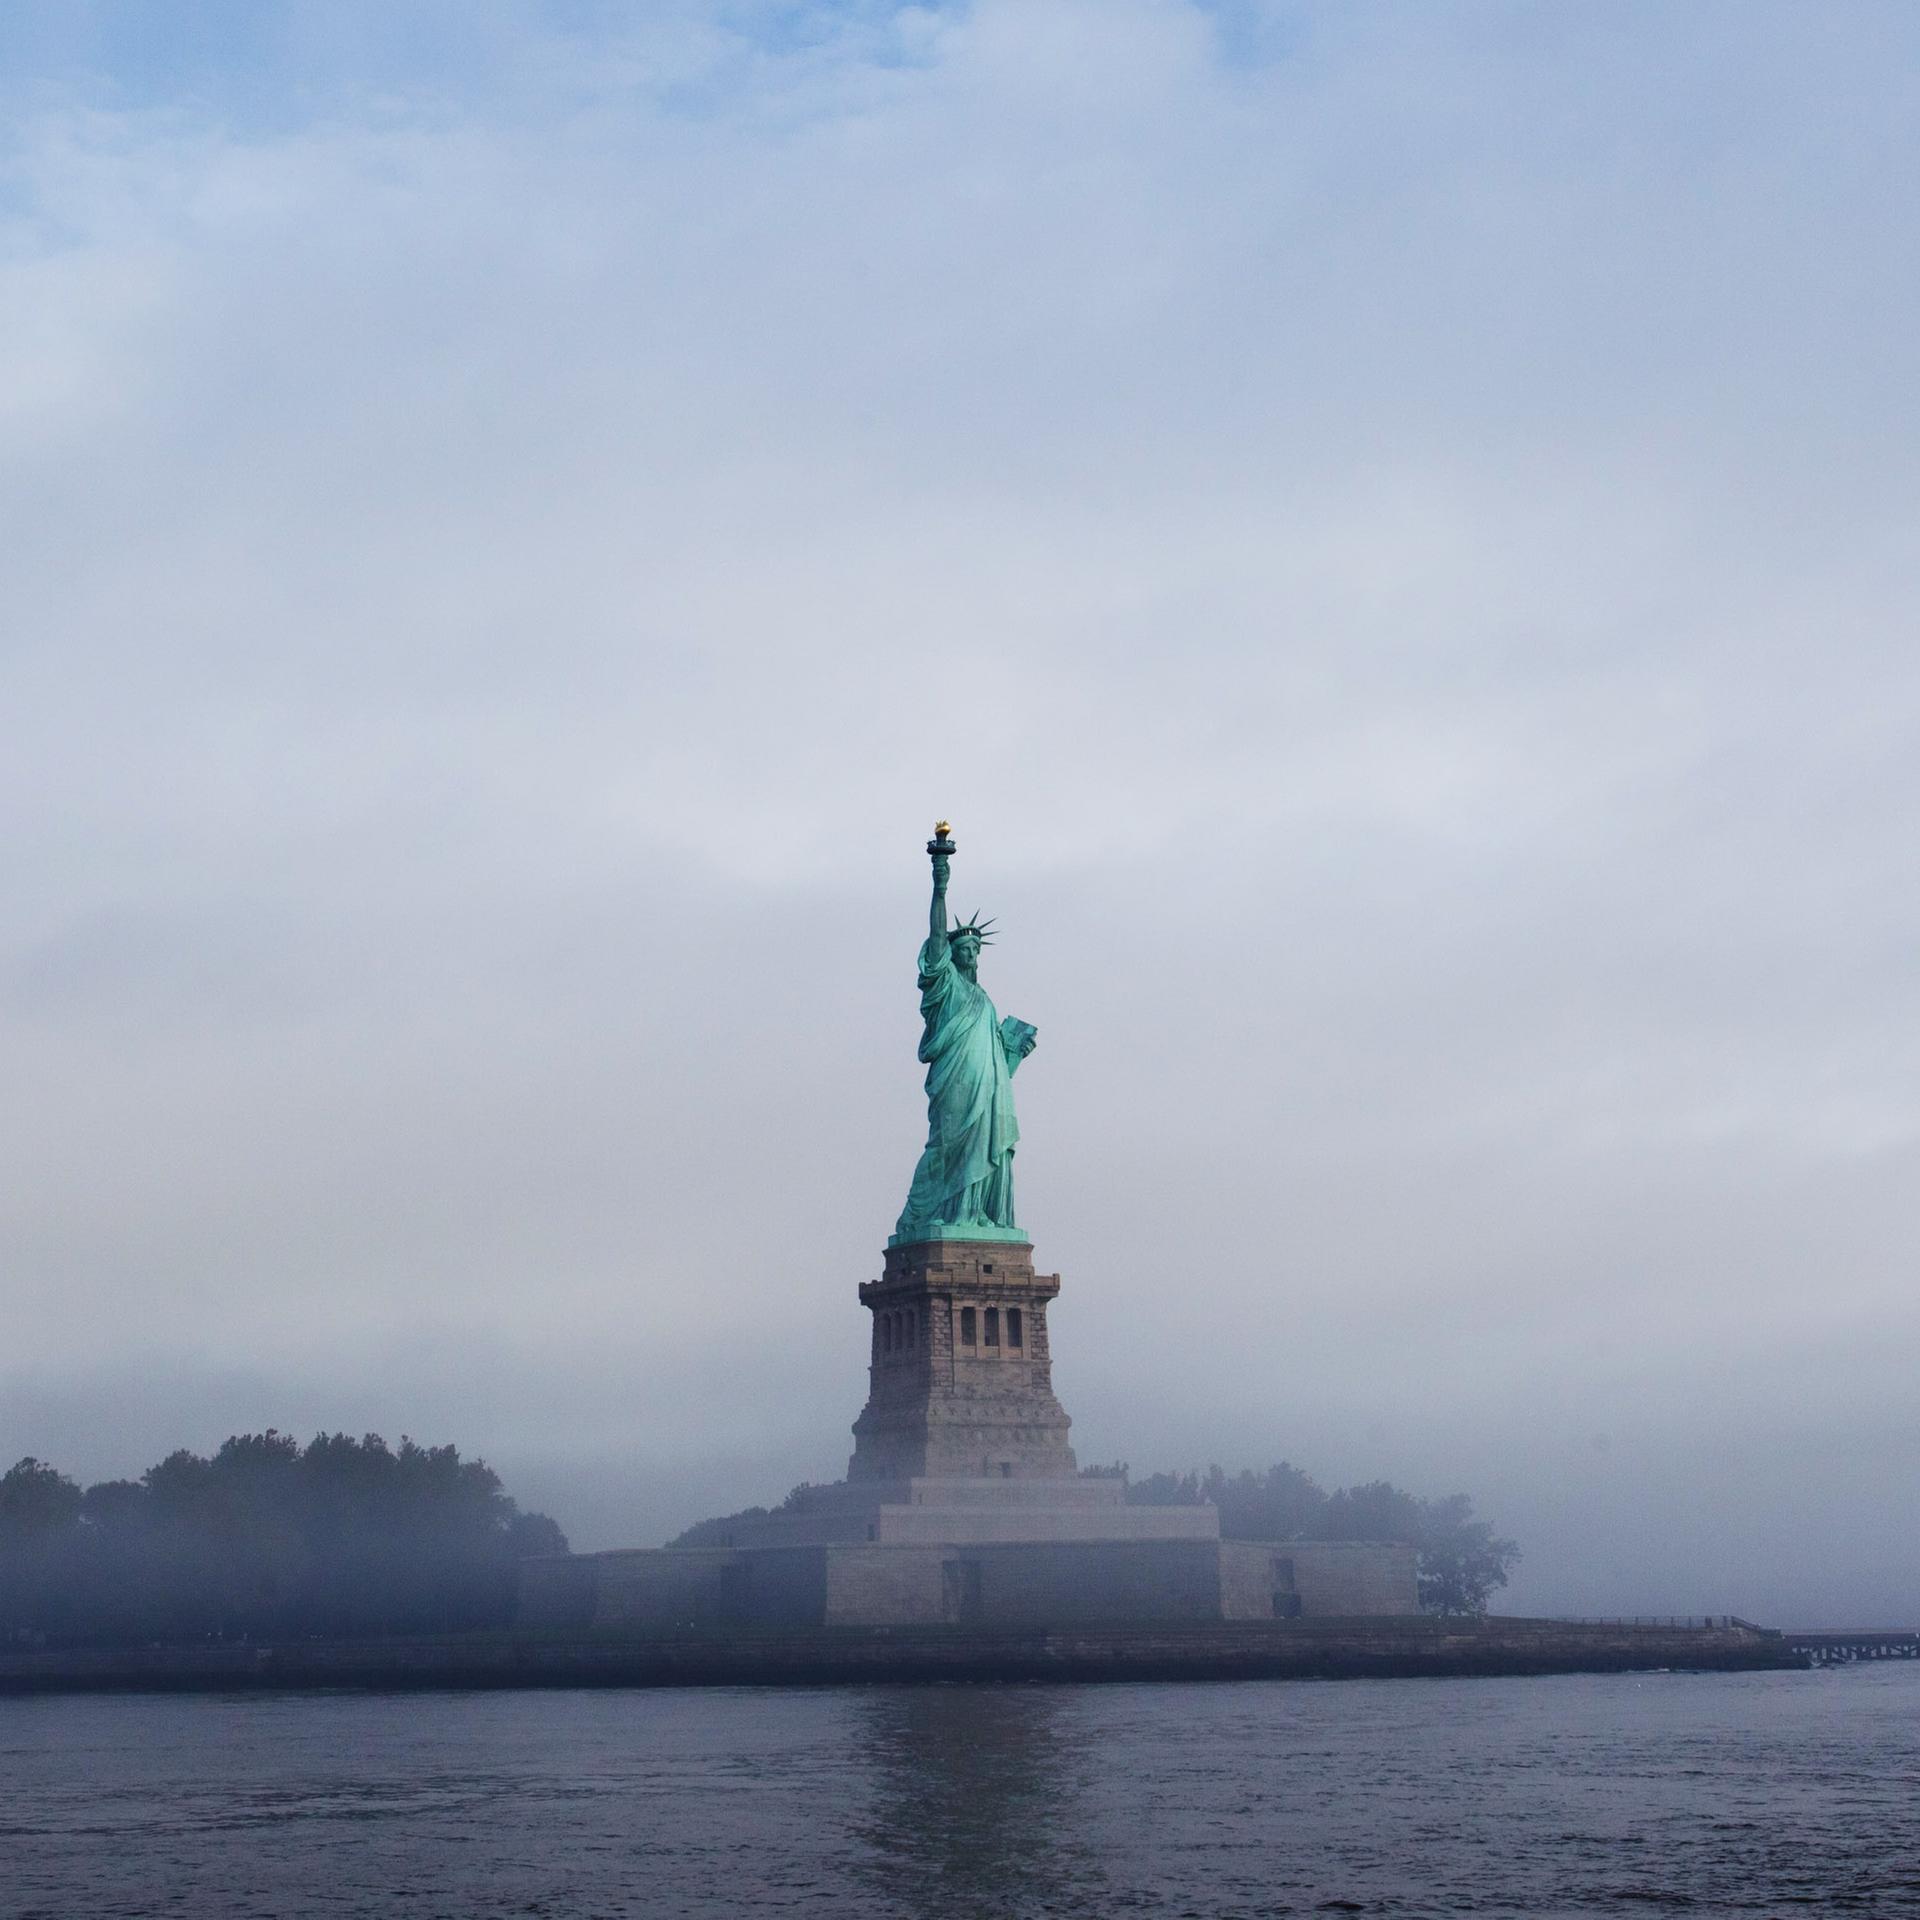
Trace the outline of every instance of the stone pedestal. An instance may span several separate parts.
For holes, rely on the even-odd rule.
[[[1078,1476],[1068,1418],[1052,1390],[1047,1317],[1060,1277],[1035,1273],[1028,1243],[1006,1238],[920,1242],[888,1248],[882,1278],[859,1288],[872,1319],[869,1399],[854,1426],[856,1444],[845,1482],[802,1490],[777,1512],[738,1521],[709,1549],[631,1551],[524,1564],[522,1617],[530,1622],[634,1630],[946,1625],[1009,1626],[1260,1620],[1326,1612],[1408,1612],[1416,1605],[1414,1549],[1392,1544],[1222,1542],[1216,1508],[1129,1506],[1123,1480]]]
[[[975,1477],[966,1478],[860,1479],[806,1489],[792,1507],[764,1517],[736,1522],[727,1543],[739,1548],[862,1545],[913,1547],[998,1544],[1013,1545],[1219,1540],[1218,1512],[1211,1505],[1152,1507],[1126,1505],[1124,1481],[1109,1478]]]
[[[859,1287],[860,1300],[873,1314],[869,1398],[853,1429],[856,1445],[848,1469],[849,1483],[960,1479],[1063,1480],[1076,1475],[1076,1459],[1067,1437],[1071,1421],[1052,1391],[1046,1308],[1059,1292],[1059,1275],[1035,1274],[1030,1244],[1016,1241],[943,1239],[888,1248],[882,1278]]]

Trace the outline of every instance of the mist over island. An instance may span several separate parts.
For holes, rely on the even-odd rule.
[[[399,1920],[1381,1916],[1886,1915],[1920,1911],[1920,888],[1920,430],[1920,5],[1871,0],[3,0],[0,66],[0,1919]]]
[[[442,1436],[582,1551],[652,1543],[842,1475],[865,1378],[860,1310],[925,1137],[914,982],[927,822],[965,823],[954,911],[998,916],[992,991],[1043,1035],[1021,1089],[1020,1215],[1061,1296],[1058,1381],[1080,1459],[1175,1475],[1295,1468],[1323,1487],[1455,1496],[1523,1552],[1496,1604],[1517,1614],[1735,1611],[1776,1624],[1911,1624],[1920,1583],[1914,1384],[1920,654],[1910,645],[1916,492],[1913,12],[1872,3],[1460,8],[988,0],[957,6],[375,8],[10,6],[0,24],[9,148],[0,212],[5,925],[0,1467],[31,1457],[87,1490],[248,1434]]]

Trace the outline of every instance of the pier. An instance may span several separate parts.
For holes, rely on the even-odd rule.
[[[1863,1630],[1799,1630],[1783,1632],[1782,1640],[1792,1652],[1814,1666],[1845,1665],[1868,1661],[1920,1659],[1920,1632],[1871,1629]]]

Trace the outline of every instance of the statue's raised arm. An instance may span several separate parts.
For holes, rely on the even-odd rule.
[[[949,929],[946,896],[954,843],[943,820],[926,846],[934,874],[928,936],[918,973],[924,1029],[917,1056],[927,1066],[928,1135],[894,1239],[895,1244],[944,1238],[1026,1240],[1013,1215],[1012,1158],[1019,1135],[1011,1088],[1013,1072],[1035,1044],[1035,1029],[1025,1021],[1001,1020],[978,979],[978,962],[993,923],[978,916]]]
[[[947,821],[936,822],[935,836],[927,845],[932,867],[932,893],[927,953],[930,958],[945,951],[947,936],[946,899],[951,857],[955,850]]]

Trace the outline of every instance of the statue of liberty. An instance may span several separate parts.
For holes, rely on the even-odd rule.
[[[920,950],[918,979],[924,1028],[917,1056],[926,1066],[929,1134],[890,1246],[943,1238],[1026,1242],[1014,1213],[1013,1156],[1020,1135],[1010,1086],[1013,1074],[1035,1045],[1036,1028],[1012,1017],[1002,1020],[977,978],[979,957],[993,923],[977,916],[948,928],[946,894],[953,843],[943,820],[926,848],[932,860],[933,887],[928,938]]]

